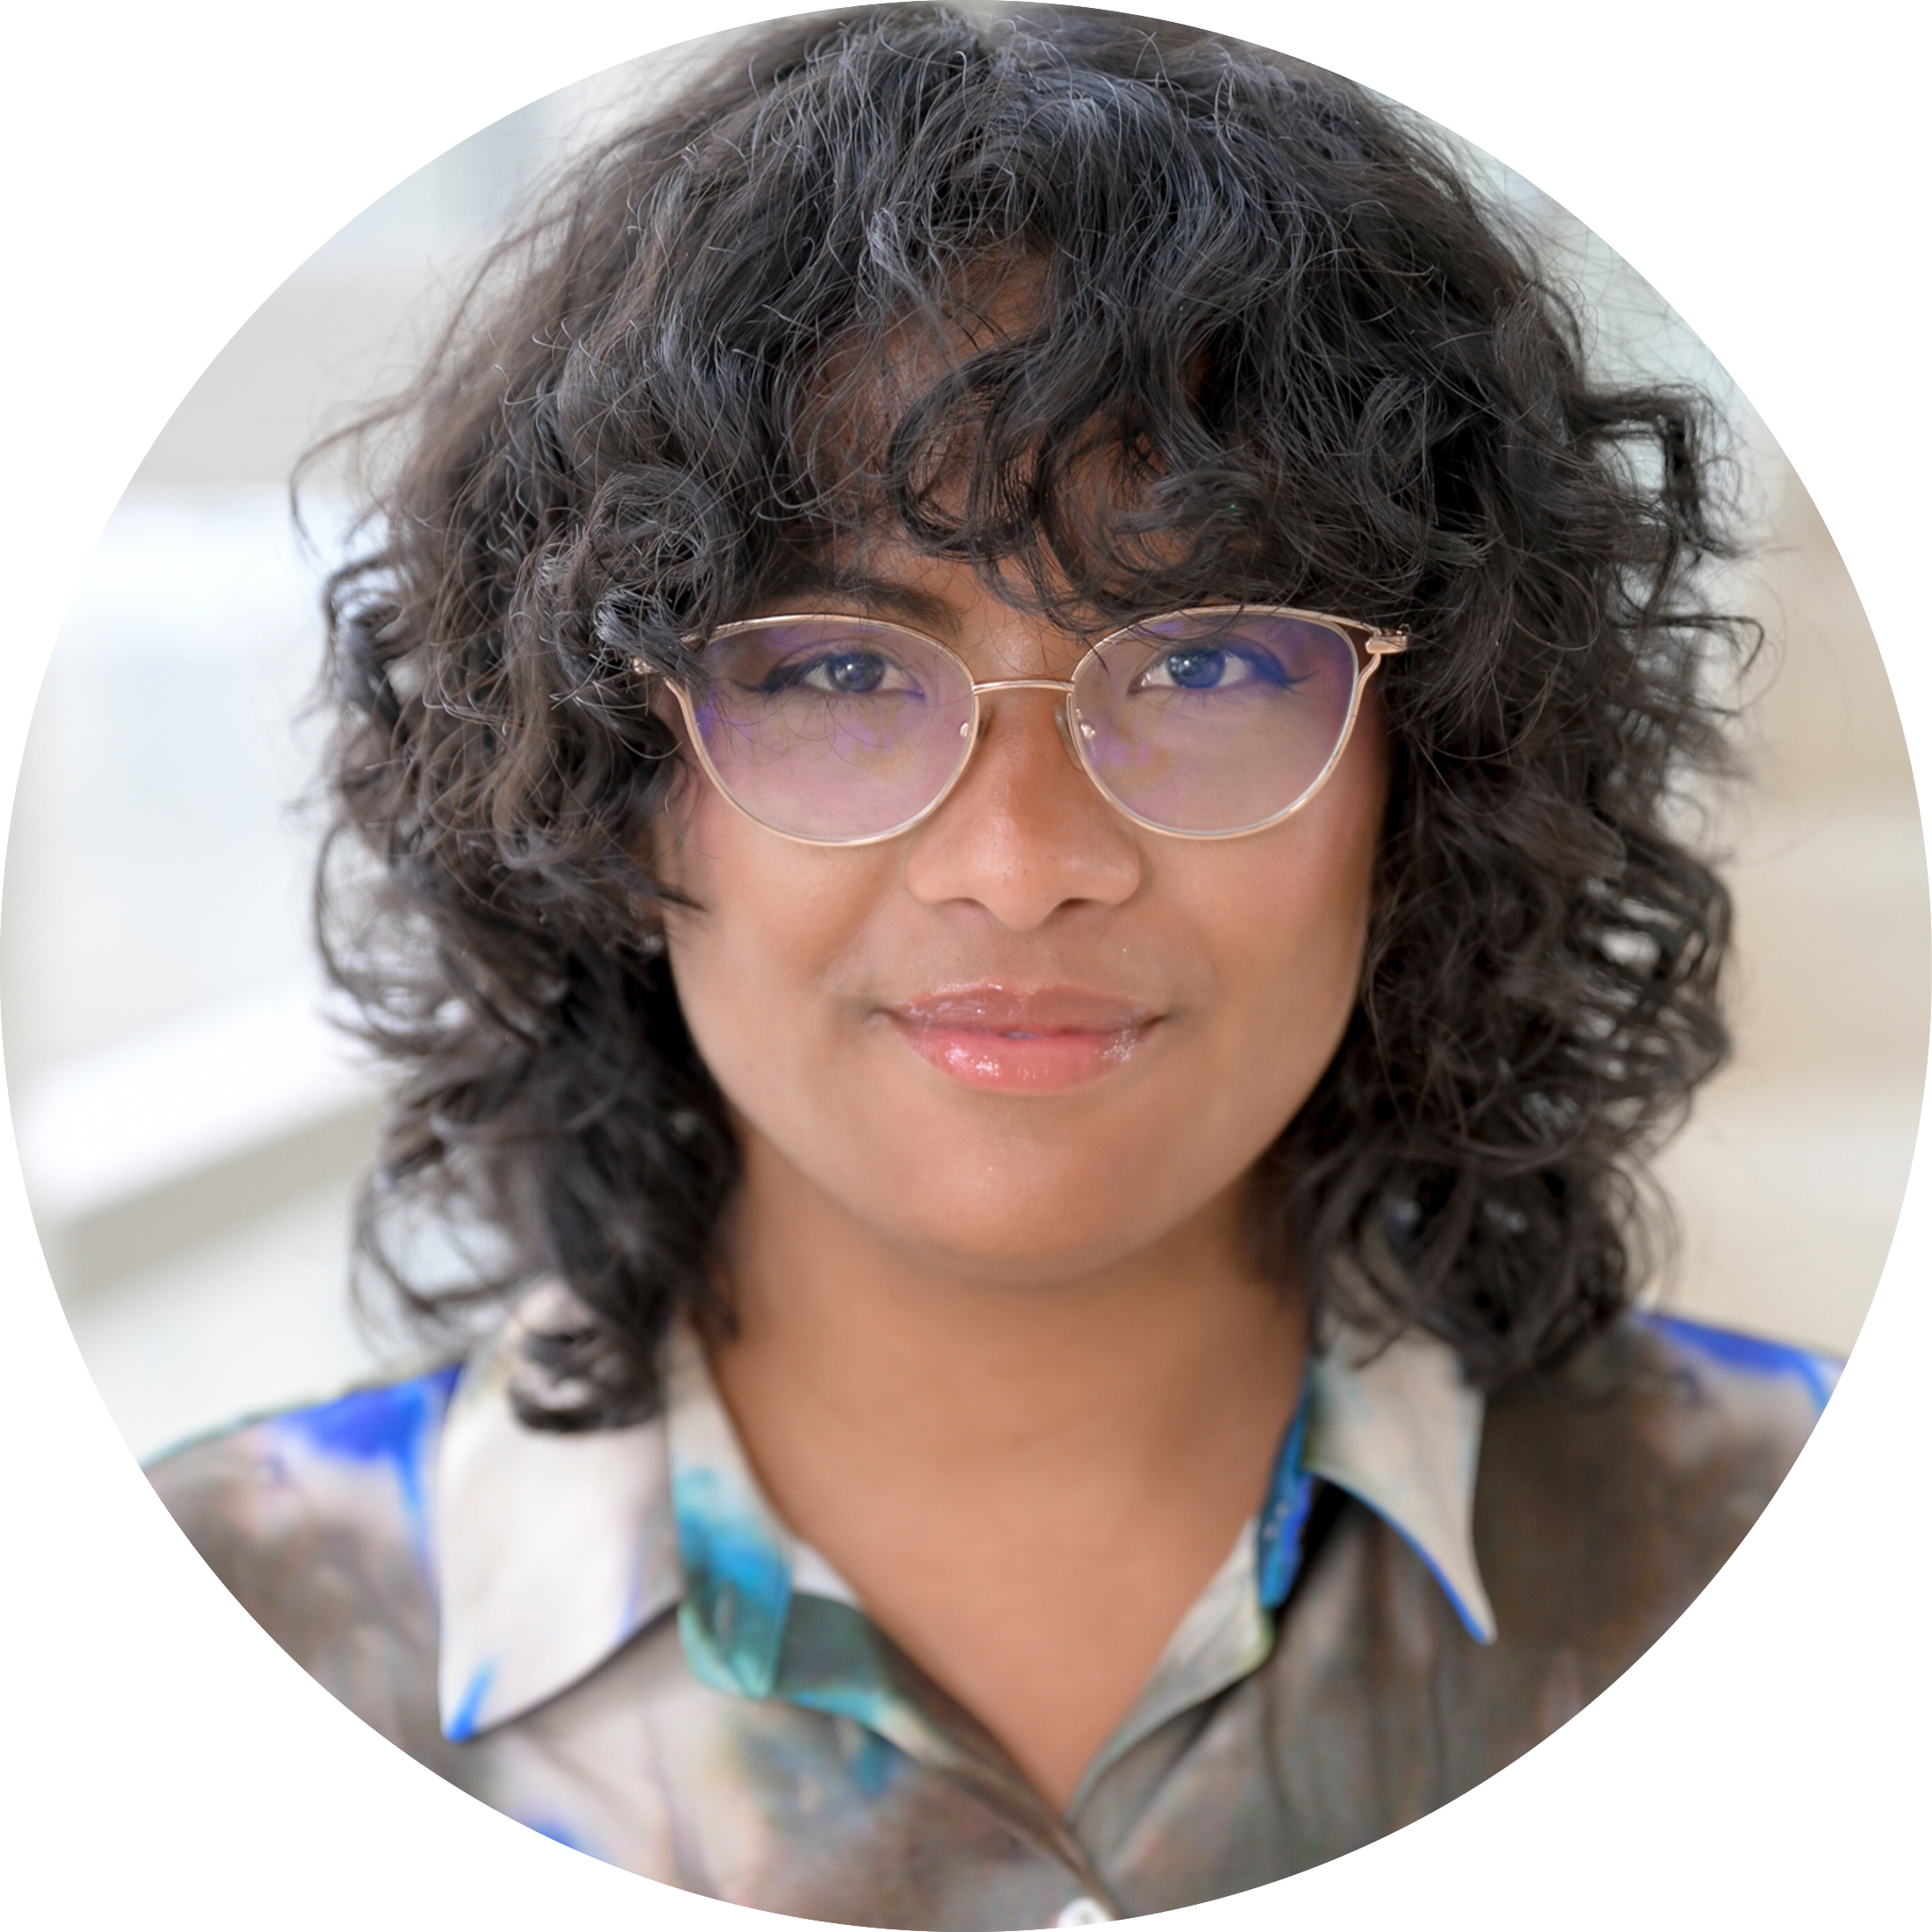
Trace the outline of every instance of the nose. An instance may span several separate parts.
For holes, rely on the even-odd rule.
[[[1062,908],[1079,904],[1118,905],[1131,898],[1142,881],[1142,857],[1133,826],[1105,801],[1072,755],[1064,736],[1064,708],[1050,690],[1012,688],[982,700],[982,734],[959,785],[932,817],[915,831],[907,862],[908,887],[923,903],[977,903],[1010,930],[1034,930]]]

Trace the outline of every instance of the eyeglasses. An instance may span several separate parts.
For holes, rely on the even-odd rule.
[[[1137,621],[1098,640],[1066,680],[1022,678],[975,681],[965,662],[937,639],[898,624],[832,614],[763,617],[721,627],[705,645],[706,681],[695,691],[671,683],[704,769],[731,804],[759,824],[795,841],[831,845],[873,844],[906,832],[935,810],[960,779],[983,729],[985,700],[993,693],[1030,688],[1061,693],[1060,730],[1075,759],[1105,798],[1140,826],[1180,838],[1221,838],[1256,832],[1285,819],[1314,796],[1341,759],[1360,708],[1361,693],[1385,658],[1407,649],[1407,634],[1293,608],[1201,606]]]

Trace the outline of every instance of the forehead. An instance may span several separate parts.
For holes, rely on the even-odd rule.
[[[1115,627],[1115,620],[1077,607],[1048,612],[1015,572],[984,569],[965,560],[932,558],[903,543],[880,539],[855,551],[845,561],[809,560],[753,614],[770,616],[833,611],[885,619],[929,634],[955,651],[978,672],[1029,675],[1059,674],[1097,636]]]

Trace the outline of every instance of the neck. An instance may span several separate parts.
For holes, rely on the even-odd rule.
[[[768,1494],[790,1527],[829,1558],[888,1631],[1002,1737],[1042,1791],[1062,1802],[1262,1496],[1300,1386],[1307,1328],[1300,1298],[1260,1278],[1244,1255],[1235,1189],[1144,1251],[1055,1271],[1030,1265],[1022,1280],[991,1265],[905,1253],[863,1226],[747,1131],[745,1178],[726,1251],[738,1332],[713,1354],[717,1381]]]
[[[1230,1190],[1150,1248],[1095,1264],[1008,1272],[987,1264],[907,1253],[853,1220],[752,1134],[747,1136],[746,1185],[733,1217],[726,1258],[738,1331],[716,1357],[720,1385],[756,1435],[767,1412],[812,1411],[818,1424],[889,1445],[895,1460],[996,1462],[1016,1452],[1030,1458],[1056,1444],[1072,1456],[1137,1444],[1167,1453],[1198,1428],[1202,1409],[1221,1408],[1250,1392],[1284,1424],[1298,1387],[1306,1322],[1299,1296],[1261,1277],[1243,1251],[1238,1192]]]

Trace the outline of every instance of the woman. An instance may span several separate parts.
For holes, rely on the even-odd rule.
[[[1086,1922],[1225,1894],[1346,1851],[1466,1789],[1558,1725],[1636,1658],[1725,1559],[1793,1460],[1829,1383],[1810,1358],[1629,1313],[1643,1271],[1636,1167],[1721,1058],[1724,890],[1672,831],[1677,788],[1722,757],[1708,671],[1739,625],[1700,602],[1700,567],[1730,547],[1698,396],[1599,383],[1523,245],[1421,128],[1333,78],[1190,32],[1094,15],[962,16],[901,8],[772,29],[580,166],[531,232],[497,256],[421,387],[384,420],[402,436],[368,552],[332,588],[342,835],[323,898],[333,963],[403,1073],[365,1219],[366,1245],[462,1364],[229,1432],[156,1467],[168,1504],[242,1601],[326,1686],[418,1758],[525,1822],[637,1871],[745,1904],[848,1922],[976,1928]],[[412,1216],[472,1234],[457,1274],[429,1281]]]

